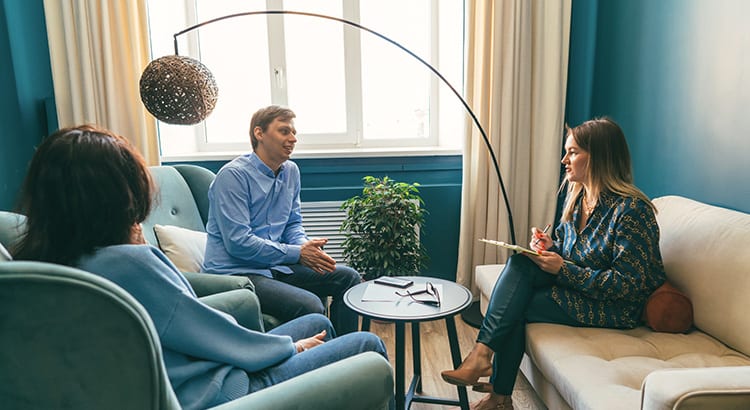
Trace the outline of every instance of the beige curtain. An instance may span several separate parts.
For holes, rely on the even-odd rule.
[[[467,102],[473,107],[488,136],[497,156],[512,208],[517,244],[528,245],[532,226],[542,227],[554,220],[564,122],[564,109],[566,88],[571,0],[530,1],[526,0],[468,0]],[[465,143],[463,162],[463,184],[457,282],[478,293],[473,281],[474,266],[482,264],[504,263],[508,255],[505,249],[477,242],[480,237],[510,242],[507,214],[496,174],[479,131],[471,123]]]
[[[139,90],[140,75],[150,60],[146,0],[45,0],[44,4],[57,111],[60,127],[90,123],[105,127],[129,139],[141,152],[149,165],[156,165],[159,161],[156,121],[145,109],[140,99]]]

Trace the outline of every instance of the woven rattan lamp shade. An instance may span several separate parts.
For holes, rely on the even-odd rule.
[[[162,57],[152,61],[143,72],[140,81],[140,91],[141,99],[148,111],[159,120],[170,124],[191,125],[201,122],[211,113],[215,106],[218,95],[218,88],[215,80],[208,68],[199,61],[188,57],[174,55]]]

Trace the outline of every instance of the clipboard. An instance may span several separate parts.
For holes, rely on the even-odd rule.
[[[525,253],[538,256],[542,255],[536,251],[517,245],[510,244],[500,241],[491,240],[485,239],[479,239],[479,241],[506,248],[512,250],[519,252]],[[571,265],[575,265],[575,263],[566,259],[563,259],[564,263],[570,264]]]
[[[491,244],[502,247],[519,252],[530,254],[537,256],[541,256],[538,252],[518,245],[510,244],[500,241],[491,240],[485,239],[479,239],[479,241]]]

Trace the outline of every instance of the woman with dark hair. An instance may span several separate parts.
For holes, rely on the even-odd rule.
[[[554,232],[555,239],[536,228],[532,229],[533,239],[529,245],[541,255],[518,254],[510,257],[496,283],[474,347],[458,369],[443,371],[442,376],[447,383],[466,386],[489,393],[480,401],[472,404],[472,409],[513,409],[511,395],[525,347],[525,323],[543,322],[577,326],[620,328],[633,328],[640,325],[642,310],[649,295],[666,280],[659,248],[659,230],[655,218],[655,208],[647,197],[633,184],[629,152],[623,131],[608,117],[588,121],[568,131],[562,163],[566,168],[562,189],[567,185],[567,193],[561,219]],[[477,381],[482,376],[490,376],[490,384]]]
[[[133,295],[148,311],[158,332],[169,379],[182,406],[187,409],[201,409],[232,400],[325,365],[365,351],[375,351],[386,357],[385,347],[377,336],[364,332],[352,333],[336,338],[330,321],[324,315],[314,314],[303,316],[265,333],[249,330],[241,326],[230,316],[199,302],[186,279],[160,250],[145,244],[139,225],[149,214],[155,188],[143,159],[125,139],[108,131],[91,126],[61,129],[44,140],[35,153],[22,189],[20,209],[27,217],[27,232],[13,252],[18,259],[44,261],[74,266],[111,280]]]

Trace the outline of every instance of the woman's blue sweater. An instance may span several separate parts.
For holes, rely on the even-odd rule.
[[[111,280],[131,294],[149,313],[160,338],[165,364],[170,381],[180,403],[186,409],[202,409],[241,397],[248,393],[248,372],[255,372],[279,363],[294,355],[296,350],[291,337],[272,335],[250,330],[238,325],[233,317],[210,307],[198,300],[193,290],[185,278],[161,251],[149,245],[117,245],[99,249],[94,254],[82,257],[77,267]]]

